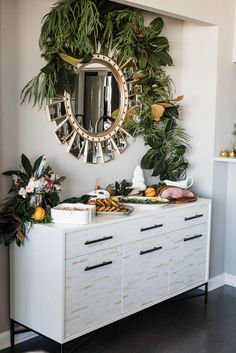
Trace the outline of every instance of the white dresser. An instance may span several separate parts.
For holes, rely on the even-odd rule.
[[[15,245],[11,245],[11,319],[62,344],[110,323],[207,282],[208,278],[210,234],[210,223],[211,201],[204,199],[200,199],[194,203],[178,205],[170,205],[159,208],[149,207],[145,208],[136,208],[132,215],[127,217],[97,216],[91,224],[85,226],[55,225],[37,225],[32,228],[23,248],[19,248]]]

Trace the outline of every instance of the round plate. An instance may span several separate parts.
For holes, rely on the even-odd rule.
[[[134,208],[130,206],[126,205],[125,206],[127,209],[127,211],[119,212],[115,212],[97,211],[97,215],[103,215],[118,216],[127,216],[131,214],[134,210]]]

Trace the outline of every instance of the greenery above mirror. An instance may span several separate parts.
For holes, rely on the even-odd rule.
[[[38,75],[33,78],[22,90],[22,102],[27,101],[42,107],[44,102],[49,102],[52,97],[64,95],[64,91],[72,94],[76,77],[74,66],[80,63],[89,62],[95,52],[110,56],[121,68],[132,66],[136,69],[131,76],[141,88],[139,98],[142,108],[140,112],[133,108],[128,111],[125,122],[125,127],[134,137],[143,136],[145,143],[151,147],[142,160],[140,165],[146,169],[153,169],[153,176],[160,176],[161,180],[168,179],[177,180],[185,177],[188,164],[184,156],[189,139],[184,129],[176,125],[179,117],[179,107],[178,103],[183,97],[172,98],[172,81],[163,69],[163,66],[169,66],[173,63],[169,52],[169,43],[167,38],[160,35],[164,25],[162,18],[158,17],[146,27],[142,11],[130,7],[104,0],[63,0],[56,3],[44,18],[39,43],[42,55],[47,62]]]

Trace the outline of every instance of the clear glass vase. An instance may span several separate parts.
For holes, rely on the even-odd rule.
[[[38,207],[42,205],[43,197],[42,199],[42,194],[36,193],[38,194],[34,194],[30,196],[29,203],[30,207],[34,208]]]

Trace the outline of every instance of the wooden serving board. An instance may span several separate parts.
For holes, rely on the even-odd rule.
[[[171,204],[179,204],[191,202],[197,201],[197,197],[195,196],[196,197],[181,198],[183,199],[171,200],[168,202]]]

